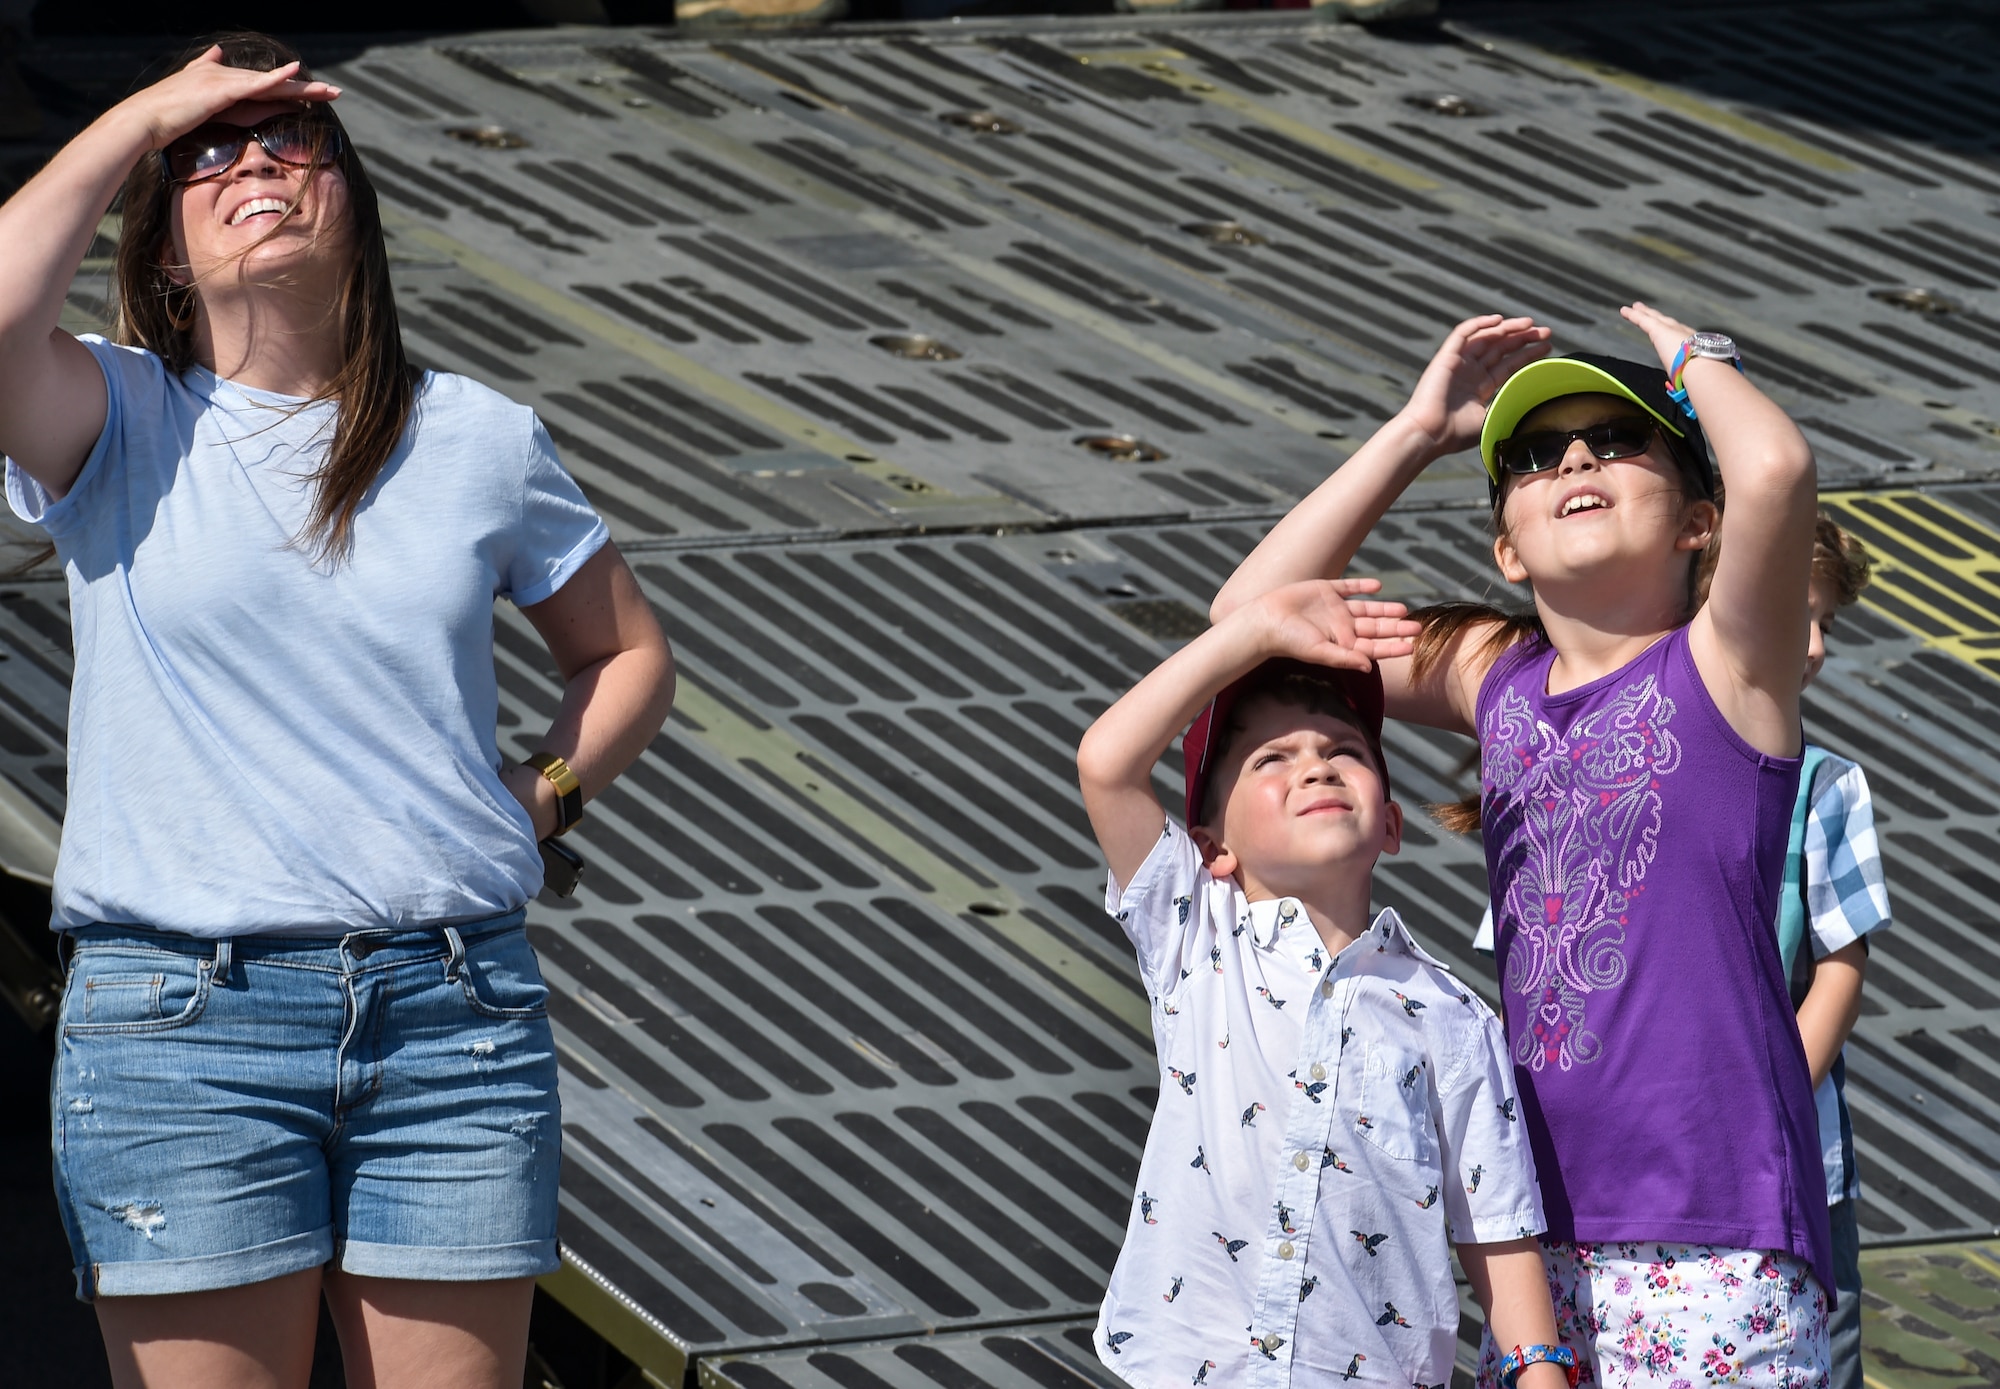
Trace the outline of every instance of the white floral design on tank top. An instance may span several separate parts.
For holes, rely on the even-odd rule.
[[[1676,709],[1649,674],[1564,733],[1536,718],[1520,691],[1508,687],[1488,714],[1483,731],[1483,768],[1489,811],[1512,803],[1521,817],[1514,842],[1522,856],[1499,903],[1501,923],[1514,929],[1502,985],[1527,1001],[1528,1026],[1514,1039],[1514,1060],[1534,1071],[1590,1064],[1602,1054],[1602,1040],[1587,1026],[1590,995],[1619,987],[1628,973],[1624,947],[1629,905],[1642,891],[1657,850],[1661,818],[1661,782],[1681,764],[1681,746],[1669,727]]]

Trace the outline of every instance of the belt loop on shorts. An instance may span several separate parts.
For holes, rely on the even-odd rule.
[[[216,940],[213,964],[213,978],[226,987],[231,976],[233,965],[233,939],[226,937]]]
[[[456,927],[448,925],[442,928],[449,948],[449,953],[444,977],[448,982],[457,980],[465,961],[465,950],[463,941]]]

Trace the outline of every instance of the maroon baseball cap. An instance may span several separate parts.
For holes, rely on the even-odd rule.
[[[1242,696],[1289,674],[1303,675],[1334,687],[1342,693],[1372,747],[1383,782],[1385,799],[1391,794],[1388,768],[1380,743],[1385,710],[1385,696],[1379,669],[1371,665],[1368,671],[1334,668],[1290,658],[1269,660],[1221,690],[1195,719],[1182,739],[1186,791],[1185,822],[1190,827],[1199,823],[1203,799],[1218,756],[1222,753],[1230,715]]]

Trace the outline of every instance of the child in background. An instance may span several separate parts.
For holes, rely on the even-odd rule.
[[[1851,1121],[1844,1098],[1844,1044],[1858,1016],[1870,933],[1888,926],[1891,920],[1867,780],[1858,764],[1807,743],[1793,816],[1778,916],[1779,946],[1812,1078],[1829,1205],[1834,1277],[1839,1297],[1829,1325],[1833,1389],[1863,1389],[1859,1247],[1855,1208],[1860,1192]],[[1870,579],[1871,561],[1865,549],[1824,512],[1818,517],[1809,594],[1809,647],[1803,683],[1808,687],[1820,672],[1837,611],[1855,602]],[[1712,543],[1708,569],[1720,547]],[[1809,932],[1810,950],[1798,948]]]
[[[1429,461],[1477,443],[1488,474],[1500,573],[1534,590],[1531,617],[1463,604],[1430,611],[1412,656],[1381,661],[1389,713],[1482,739],[1483,827],[1507,1031],[1550,1228],[1542,1241],[1560,1325],[1590,1382],[1617,1386],[1719,1380],[1802,1389],[1826,1384],[1831,1253],[1811,1082],[1773,932],[1802,748],[1799,701],[1817,480],[1810,448],[1793,423],[1742,375],[1733,344],[1636,303],[1621,312],[1651,340],[1659,365],[1590,356],[1542,360],[1549,331],[1495,314],[1459,325],[1426,370],[1409,404],[1268,535],[1216,597],[1215,619],[1295,581],[1338,578],[1375,522]],[[1696,610],[1696,561],[1718,522],[1716,463],[1729,493],[1732,542],[1715,568],[1712,601]],[[1493,1381],[1490,1337],[1481,1380]]]
[[[1295,584],[1248,603],[1162,664],[1093,724],[1077,755],[1085,806],[1111,869],[1107,903],[1134,944],[1151,1003],[1161,1085],[1130,1220],[1094,1337],[1103,1364],[1141,1389],[1276,1389],[1344,1383],[1442,1389],[1451,1379],[1459,1315],[1450,1262],[1453,1243],[1496,1337],[1514,1348],[1501,1379],[1522,1389],[1559,1389],[1575,1359],[1557,1340],[1536,1234],[1543,1224],[1528,1144],[1498,1019],[1415,944],[1393,910],[1369,916],[1374,861],[1399,847],[1402,824],[1381,750],[1382,684],[1367,658],[1409,651],[1401,605],[1348,601],[1372,582]],[[1154,764],[1192,718],[1184,743],[1187,831],[1164,815],[1151,786]]]

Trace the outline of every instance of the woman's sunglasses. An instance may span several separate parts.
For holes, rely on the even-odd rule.
[[[1657,422],[1640,416],[1607,421],[1574,431],[1542,431],[1510,437],[1495,446],[1495,461],[1507,472],[1522,476],[1558,467],[1573,441],[1581,440],[1597,460],[1629,459],[1646,453],[1658,428]]]
[[[340,128],[327,118],[286,112],[249,127],[210,122],[169,144],[160,154],[165,179],[171,184],[193,184],[224,175],[240,161],[252,140],[277,162],[294,167],[315,167],[331,163],[343,153],[344,144]]]

